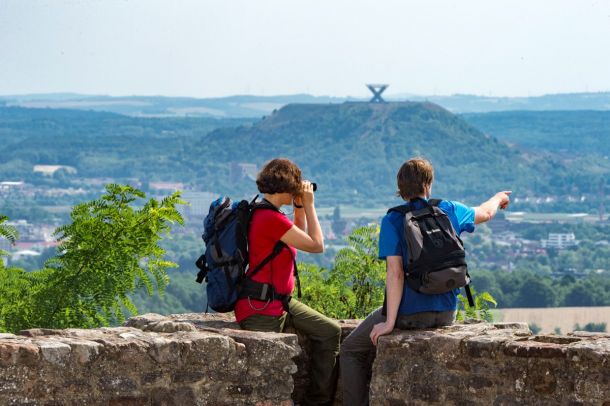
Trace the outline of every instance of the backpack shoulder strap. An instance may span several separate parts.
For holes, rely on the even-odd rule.
[[[247,220],[247,228],[250,228],[250,223],[255,212],[255,211],[260,209],[267,210],[272,210],[281,213],[279,209],[269,202],[264,199],[258,202],[256,201],[259,195],[256,195],[253,200],[249,202],[249,208],[250,208]]]
[[[430,199],[429,198],[428,203],[430,206],[434,206],[438,207],[439,205],[443,200],[444,199]]]
[[[388,215],[391,212],[398,212],[404,215],[405,214],[411,211],[412,211],[412,207],[408,206],[405,206],[404,204],[402,205],[397,206],[390,208],[387,212]]]
[[[404,215],[405,214],[409,212],[414,211],[414,209],[412,205],[405,206],[404,204],[390,208],[387,212],[388,213],[395,211],[393,212],[398,212]],[[425,200],[421,199],[423,202],[427,203],[428,206],[434,206],[438,207],[438,205],[444,200],[440,199],[430,199],[426,202]]]
[[[263,209],[271,210],[282,213],[281,212],[277,207],[270,202],[263,198],[260,202],[255,202],[256,198],[251,202],[252,206],[252,210]]]
[[[279,255],[284,248],[288,246],[281,241],[278,241],[275,245],[271,253],[260,262],[253,270],[246,273],[246,277],[251,278],[255,275],[266,265],[271,261],[278,255]]]

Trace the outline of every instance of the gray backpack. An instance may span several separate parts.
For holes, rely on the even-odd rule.
[[[424,199],[414,199],[409,206],[402,205],[389,209],[388,213],[395,211],[404,215],[404,234],[408,248],[408,263],[404,265],[406,283],[415,291],[425,294],[442,294],[457,288],[465,287],[470,306],[474,306],[474,302],[469,288],[470,278],[466,261],[463,243],[457,234],[447,214],[438,207],[441,200],[431,198],[427,203]],[[421,209],[415,209],[413,203],[418,200],[425,204]]]

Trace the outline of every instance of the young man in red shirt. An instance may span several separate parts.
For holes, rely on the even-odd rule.
[[[313,253],[321,253],[324,248],[324,241],[314,205],[313,184],[302,180],[300,169],[288,159],[274,159],[266,164],[257,176],[257,185],[260,192],[264,194],[265,203],[272,209],[259,209],[254,211],[248,232],[250,269],[256,268],[273,250],[280,241],[286,245],[271,261],[265,265],[251,278],[257,282],[271,284],[279,295],[291,295],[295,284],[294,267],[297,250]],[[333,404],[336,381],[341,330],[338,323],[292,298],[287,304],[279,300],[261,301],[249,297],[238,300],[235,309],[236,319],[242,328],[248,330],[281,332],[289,325],[308,337],[312,344],[310,377],[311,382],[302,404],[307,405],[320,405]],[[294,217],[293,221],[278,210],[284,205],[294,205]]]

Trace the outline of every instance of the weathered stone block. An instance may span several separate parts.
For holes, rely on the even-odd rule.
[[[191,388],[187,387],[172,388],[174,389],[158,388],[153,390],[150,397],[151,401],[150,403],[154,406],[163,406],[186,405],[200,405],[207,404],[211,405],[216,403],[210,402],[203,402],[198,398]]]
[[[101,387],[102,391],[107,391],[111,393],[119,394],[123,393],[130,392],[137,390],[138,386],[133,380],[128,377],[122,376],[115,376],[104,376],[99,379],[99,383]]]
[[[121,397],[112,399],[108,402],[108,406],[145,406],[149,405],[149,399],[146,397],[138,397],[140,398],[132,397]]]
[[[530,358],[528,357],[549,358],[565,358],[567,355],[567,350],[563,345],[553,343],[530,341],[522,341],[518,342],[513,342],[506,345],[504,351],[504,355]]]
[[[39,361],[40,355],[40,348],[35,345],[27,343],[15,343],[11,342],[3,343],[0,340],[0,365],[34,365]]]
[[[177,383],[190,383],[197,382],[202,380],[207,376],[204,373],[196,371],[186,371],[182,372],[178,372],[172,375],[172,382]]]
[[[64,366],[68,361],[71,352],[71,348],[69,345],[59,342],[50,341],[46,342],[40,342],[39,345],[42,356],[45,360],[52,364],[60,366]]]

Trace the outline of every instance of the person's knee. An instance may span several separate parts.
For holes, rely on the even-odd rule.
[[[341,343],[340,352],[340,357],[344,358],[350,355],[346,355],[350,353],[351,353],[350,348],[349,342],[343,341],[345,342]]]
[[[342,330],[340,326],[337,322],[333,322],[332,327],[332,337],[339,342],[342,334]]]
[[[319,349],[324,349],[338,351],[339,349],[342,331],[341,327],[336,321],[331,321],[321,329],[320,329],[319,333],[314,336],[310,336],[311,339],[318,342],[320,346]]]
[[[327,332],[327,340],[338,346],[340,342],[342,333],[342,330],[340,326],[337,322],[333,321],[328,327]]]

